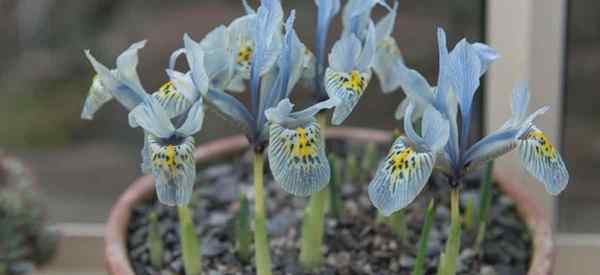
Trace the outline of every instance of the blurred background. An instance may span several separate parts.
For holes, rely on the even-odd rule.
[[[182,34],[188,33],[198,41],[210,30],[243,14],[240,0],[182,0],[176,1],[142,0],[119,1],[115,0],[0,0],[0,137],[0,149],[21,158],[32,167],[39,181],[51,223],[73,222],[80,223],[104,223],[110,207],[119,195],[139,174],[141,131],[127,126],[127,112],[115,102],[106,105],[91,122],[79,119],[80,110],[94,73],[82,50],[90,49],[95,57],[109,67],[113,66],[116,56],[133,42],[148,39],[147,45],[141,52],[138,70],[144,87],[149,91],[155,90],[168,79],[164,72],[170,53],[182,46]],[[600,72],[600,2],[591,0],[570,0],[567,4],[565,81],[561,106],[551,106],[562,109],[562,152],[571,173],[571,185],[558,199],[558,232],[600,233],[600,188],[595,184],[600,175],[600,108],[596,107],[598,79]],[[423,73],[430,82],[435,82],[437,73],[435,26],[445,27],[451,45],[464,36],[471,41],[484,41],[486,0],[445,1],[425,0],[401,1],[394,35],[403,53],[406,63]],[[389,129],[397,128],[400,124],[393,120],[393,113],[403,97],[401,91],[388,95],[381,94],[375,77],[360,104],[346,124]],[[312,0],[283,0],[285,9],[297,9],[296,28],[301,38],[310,48],[313,44],[316,10]],[[209,113],[197,143],[237,133],[234,126]],[[340,26],[338,18],[330,33],[330,41],[336,39]],[[310,91],[296,88],[294,96],[307,98]],[[381,9],[376,9],[375,19],[383,14]],[[484,86],[478,96],[486,96]],[[483,119],[475,123],[481,130]],[[533,94],[545,92],[533,90]]]

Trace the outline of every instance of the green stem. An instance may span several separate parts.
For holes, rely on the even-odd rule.
[[[448,239],[446,243],[446,246],[442,254],[438,271],[438,275],[455,275],[457,270],[457,261],[459,254],[460,250],[461,228],[460,214],[459,203],[459,192],[458,188],[454,188],[451,192],[451,222]]]
[[[189,275],[201,275],[201,263],[200,242],[196,234],[190,210],[186,205],[177,206],[180,226],[180,235],[182,247],[182,256],[184,265],[185,273]]]
[[[324,211],[325,201],[328,195],[327,188],[324,189],[312,195],[304,214],[302,229],[302,233],[300,257],[300,261],[304,268],[309,269],[313,269],[319,266],[323,261],[323,257],[321,249],[323,240],[324,222]]]
[[[263,182],[264,160],[262,152],[255,152],[254,165],[254,176],[255,198],[255,213],[254,217],[255,227],[254,235],[255,245],[255,260],[257,275],[271,275],[271,261],[270,257],[266,225],[266,215]]]

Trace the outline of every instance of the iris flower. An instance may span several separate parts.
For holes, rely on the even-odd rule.
[[[202,98],[197,96],[195,90],[191,89],[190,82],[186,82],[179,78],[173,79],[152,95],[148,94],[141,85],[136,70],[138,59],[137,53],[145,44],[145,40],[134,44],[117,58],[117,68],[112,70],[100,63],[86,50],[86,54],[97,73],[83,108],[82,117],[91,119],[96,111],[105,103],[113,97],[129,111],[129,122],[131,127],[141,127],[144,131],[144,149],[142,150],[143,170],[153,174],[159,201],[167,205],[185,205],[190,201],[196,173],[193,157],[194,140],[193,135],[201,129],[203,123],[204,111]],[[205,84],[197,87],[208,87],[207,78],[204,78]],[[172,122],[173,117],[176,123]]]
[[[479,78],[485,73],[491,62],[499,56],[490,46],[479,43],[472,44],[463,39],[449,53],[446,44],[446,35],[442,29],[438,29],[438,43],[440,66],[437,87],[432,88],[418,72],[405,67],[401,70],[405,75],[399,75],[403,89],[407,93],[408,101],[404,116],[404,125],[406,136],[399,137],[394,143],[387,156],[381,163],[368,188],[371,201],[385,215],[389,215],[411,203],[424,187],[433,170],[437,169],[448,176],[453,186],[458,185],[466,174],[480,167],[488,161],[498,157],[516,148],[519,152],[521,162],[527,171],[543,184],[548,192],[553,195],[560,193],[568,184],[569,176],[565,165],[559,153],[549,141],[543,132],[533,124],[534,119],[545,112],[549,107],[544,107],[527,116],[529,94],[525,83],[518,85],[513,92],[512,105],[512,116],[500,129],[469,146],[468,141],[473,97],[479,85]],[[424,112],[421,119],[422,127],[422,137],[412,127],[414,111],[420,105]]]
[[[170,70],[169,74],[183,76],[188,75],[192,86],[196,85],[196,78],[203,80],[204,76],[195,77],[198,72],[206,72],[209,84],[208,90],[201,93],[208,107],[237,123],[245,133],[255,150],[261,151],[268,146],[269,159],[274,177],[284,190],[292,194],[305,196],[320,190],[328,183],[330,174],[328,161],[325,156],[324,142],[314,116],[319,111],[325,108],[331,108],[338,102],[334,99],[327,100],[299,112],[291,112],[292,105],[288,98],[293,88],[305,70],[306,48],[299,39],[292,27],[296,14],[292,11],[285,24],[285,34],[282,34],[281,9],[279,1],[271,0],[263,0],[260,7],[255,11],[246,4],[248,14],[242,17],[254,16],[254,29],[248,29],[247,32],[257,34],[252,43],[253,49],[249,61],[251,107],[247,107],[235,98],[226,93],[223,85],[215,85],[214,76],[224,74],[229,77],[229,82],[239,75],[239,64],[222,62],[218,70],[209,69],[207,64],[205,70],[196,66],[196,59],[200,57],[199,52],[205,52],[204,58],[208,60],[211,52],[219,52],[217,43],[206,43],[208,36],[198,44],[187,36],[184,51],[190,65],[190,71],[186,74]],[[237,27],[224,29],[221,37],[237,37],[228,32],[238,32]],[[229,66],[234,66],[234,74],[225,73],[233,69]],[[273,56],[277,57],[273,64],[269,65]],[[224,54],[237,55],[234,50]],[[271,52],[275,47],[280,51],[276,53]],[[203,46],[211,44],[213,48]],[[296,149],[290,150],[293,145]]]

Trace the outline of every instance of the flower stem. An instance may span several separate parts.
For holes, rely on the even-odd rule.
[[[180,235],[182,247],[182,255],[185,273],[189,275],[201,275],[201,263],[200,242],[196,234],[190,211],[186,204],[177,206],[180,226]]]
[[[240,259],[243,263],[248,263],[250,259],[251,253],[250,247],[252,239],[251,240],[250,219],[250,214],[247,197],[243,193],[240,198],[240,207],[237,219],[236,220],[236,236],[237,252]]]
[[[458,188],[453,188],[451,192],[451,222],[448,239],[443,253],[442,254],[438,271],[437,275],[455,275],[457,270],[457,262],[460,250],[461,229],[461,225],[459,207],[459,192]]]
[[[480,189],[480,197],[478,213],[477,220],[478,230],[476,239],[475,244],[475,250],[477,254],[479,254],[485,235],[489,209],[491,204],[492,196],[491,192],[492,178],[493,162],[489,162],[486,167],[483,176],[482,183]]]
[[[304,268],[309,269],[313,269],[319,266],[323,261],[323,257],[321,249],[323,240],[324,222],[324,213],[325,201],[328,196],[328,191],[326,187],[324,189],[312,195],[308,205],[304,213],[302,228],[302,233],[300,257],[300,261]]]
[[[254,176],[255,198],[255,211],[254,215],[255,229],[254,233],[255,247],[255,260],[257,275],[271,275],[271,261],[269,251],[269,244],[267,235],[266,222],[265,197],[264,193],[263,182],[264,161],[263,152],[255,152],[254,165]]]

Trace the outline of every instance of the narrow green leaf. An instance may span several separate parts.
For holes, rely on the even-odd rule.
[[[250,248],[252,237],[251,238],[250,221],[250,213],[248,200],[244,194],[241,194],[240,199],[240,205],[239,212],[236,219],[236,241],[237,253],[240,258],[240,260],[246,263],[249,262],[251,254]]]
[[[358,177],[359,171],[358,162],[356,154],[352,149],[348,154],[347,156],[346,163],[347,161],[346,168],[346,172],[345,181],[350,183],[354,183],[354,182]]]
[[[429,203],[426,213],[424,224],[421,231],[417,256],[411,275],[423,275],[425,271],[425,261],[427,254],[427,248],[429,240],[429,236],[431,229],[433,221],[434,211],[434,200],[432,199]]]
[[[408,235],[408,231],[406,221],[405,213],[402,209],[393,213],[388,219],[388,223],[390,226],[395,235],[400,239],[403,244],[407,244]]]
[[[468,197],[466,206],[465,211],[465,226],[468,231],[472,231],[474,227],[474,218],[475,220],[474,213],[474,197],[473,195],[469,195]]]
[[[329,208],[333,217],[339,218],[340,213],[343,206],[342,200],[339,188],[339,182],[340,174],[339,176],[338,157],[330,153],[329,160],[331,170],[331,174],[330,183],[328,187],[329,189]]]
[[[376,165],[377,165],[378,156],[377,145],[373,142],[371,142],[366,145],[361,164],[360,180],[362,181],[366,181],[368,177],[374,170]]]
[[[324,260],[321,247],[322,248],[324,229],[324,209],[328,191],[325,187],[324,189],[311,195],[308,205],[304,212],[302,228],[300,257],[300,261],[303,267],[308,270],[311,270],[320,266]]]
[[[162,264],[163,252],[163,243],[160,234],[159,229],[158,216],[156,212],[151,212],[148,217],[149,221],[149,227],[147,243],[150,250],[150,260],[153,267],[158,270],[162,268],[163,262]]]
[[[485,236],[488,218],[489,209],[491,205],[492,199],[492,179],[493,163],[491,160],[486,166],[484,172],[480,189],[480,198],[479,205],[477,222],[478,226],[478,230],[476,239],[475,244],[475,249],[476,253],[479,253],[482,244]]]

